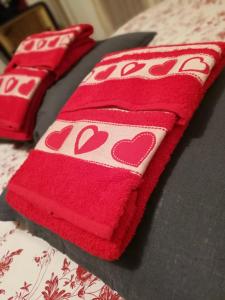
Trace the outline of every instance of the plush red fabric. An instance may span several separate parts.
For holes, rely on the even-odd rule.
[[[1,81],[0,90],[0,128],[10,129],[15,130],[19,130],[22,128],[25,117],[30,118],[32,117],[28,112],[32,104],[35,103],[38,105],[43,95],[50,84],[52,83],[53,79],[50,73],[44,70],[33,69],[27,68],[16,68],[11,70],[11,71],[0,76],[0,83]]]
[[[7,72],[16,66],[43,68],[50,71],[53,71],[57,79],[70,68],[74,63],[94,46],[95,41],[89,37],[93,32],[93,27],[88,24],[80,24],[69,27],[66,29],[58,31],[50,31],[32,35],[25,39],[19,46],[12,59],[5,70]]]
[[[77,61],[87,52],[93,47],[95,42],[89,37],[93,30],[92,26],[87,24],[72,26],[64,30],[52,32],[46,32],[30,36],[21,43],[11,61],[7,67],[3,75],[0,76],[0,138],[25,141],[32,139],[32,134],[36,119],[36,115],[44,95],[49,86],[61,76]]]
[[[60,113],[55,123],[51,126],[23,165],[10,181],[6,198],[10,205],[27,217],[57,233],[92,254],[108,260],[118,259],[132,238],[141,219],[148,200],[175,147],[208,88],[224,66],[225,43],[205,43],[203,44],[193,44],[143,48],[120,52],[106,56],[84,80]]]

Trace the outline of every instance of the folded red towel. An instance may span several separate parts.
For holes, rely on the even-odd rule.
[[[0,76],[0,128],[19,130],[23,127],[24,118],[27,114],[27,118],[31,118],[31,116],[28,112],[30,112],[31,107],[34,103],[38,105],[44,93],[53,80],[53,78],[48,71],[28,68],[18,68],[13,69],[9,72]]]
[[[66,71],[81,57],[93,47],[95,43],[89,36],[93,33],[93,27],[88,24],[79,24],[60,31],[50,31],[32,35],[26,38],[19,46],[12,59],[6,69],[7,72],[16,66],[43,68],[52,71],[56,74],[56,78],[58,78]]]
[[[206,90],[224,66],[225,43],[206,43],[197,44],[151,47],[120,52],[106,56],[85,79],[58,116],[56,122],[51,126],[23,165],[10,181],[6,198],[9,204],[27,217],[59,234],[92,254],[108,260],[117,259],[124,250],[133,236],[142,216],[149,196],[157,183],[158,179],[202,98]]]
[[[4,74],[0,78],[0,137],[3,138],[23,141],[32,139],[32,133],[35,125],[36,115],[44,94],[49,86],[71,67],[77,61],[94,46],[95,41],[88,37],[93,31],[92,25],[81,24],[59,31],[36,34],[29,37],[22,42],[16,52],[6,69]]]

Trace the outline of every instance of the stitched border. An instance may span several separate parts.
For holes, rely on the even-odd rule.
[[[114,144],[112,149],[111,152],[112,157],[117,161],[118,161],[127,165],[132,165],[130,166],[138,167],[145,159],[153,149],[156,143],[156,138],[154,134],[150,132],[144,132],[146,133],[141,133],[136,135],[133,139],[127,139],[121,140]],[[132,143],[136,141],[140,136],[150,136],[153,138],[150,146],[149,147],[148,151],[139,159],[138,164],[133,164],[127,161],[120,159],[115,153],[115,148],[119,146],[122,143],[126,142],[130,142]]]
[[[85,81],[80,83],[80,86],[85,85],[93,85],[98,84],[104,81],[113,80],[124,80],[130,78],[139,78],[149,80],[157,80],[161,78],[165,78],[170,76],[183,75],[189,75],[196,78],[198,80],[203,84],[204,84],[205,80],[202,80],[201,77],[194,73],[192,72],[197,72],[199,71],[194,71],[190,72],[186,71],[180,71],[164,75],[155,76],[149,73],[150,76],[154,76],[154,77],[150,77],[145,75],[138,75],[138,74],[133,76],[130,74],[121,76],[121,75],[116,78],[110,78],[110,77],[113,72],[106,78],[102,80],[96,80],[95,77],[98,73],[96,75],[96,70],[102,66],[97,66],[92,70],[92,74],[88,74],[90,75],[87,80],[84,78]],[[206,54],[201,52],[190,58],[186,60],[194,59],[198,54],[198,57],[205,56],[213,60],[215,66],[215,64],[216,60],[213,55]],[[180,56],[162,57],[156,59],[170,59],[168,60],[176,59],[176,60],[183,56],[187,56],[192,54],[188,54],[178,55]],[[133,62],[144,61],[148,62],[150,59],[149,60],[145,59],[132,59],[128,60],[123,60],[119,63],[125,62],[129,62],[131,63]],[[99,72],[99,73],[108,69],[111,65],[115,65],[115,63],[116,62],[105,65],[105,66],[109,67],[104,70],[100,71]],[[93,77],[96,82],[92,82],[90,83],[87,81]],[[209,74],[213,66],[208,65],[209,67]],[[156,65],[154,65],[149,68],[151,68]],[[125,67],[123,65],[122,69]],[[125,76],[129,76],[130,77],[125,77]],[[145,64],[145,66],[143,68],[147,66]],[[203,74],[205,73],[199,72]],[[160,63],[163,64],[164,62]],[[183,61],[182,66],[184,63]],[[207,62],[204,63],[208,64]],[[174,64],[173,69],[175,66]],[[207,74],[204,75],[207,76]]]
[[[192,43],[194,44],[178,45],[170,45],[154,46],[150,46],[146,48],[135,50],[130,50],[122,51],[121,53],[113,54],[109,54],[102,59],[104,62],[111,59],[117,59],[126,55],[139,55],[143,53],[145,54],[152,53],[150,54],[162,52],[163,53],[162,51],[156,51],[161,49],[162,48],[166,49],[163,51],[167,52],[178,51],[183,51],[191,49],[192,50],[204,50],[202,49],[208,50],[212,50],[219,54],[219,56],[222,52],[221,47],[215,43],[205,44],[207,43],[196,44]],[[191,46],[195,46],[192,49]],[[206,47],[208,46],[214,46],[212,47]],[[201,46],[206,46],[202,48],[201,47]]]
[[[85,122],[101,124],[110,125],[121,126],[140,128],[153,129],[157,129],[162,130],[166,132],[168,131],[167,129],[163,127],[153,126],[136,125],[128,124],[119,124],[111,122],[97,121],[87,119],[83,119],[75,121],[64,120],[62,119],[57,119],[56,122],[75,123],[81,122]]]
[[[142,173],[132,170],[125,168],[121,166],[116,166],[118,167],[112,166],[107,164],[94,161],[86,159],[83,159],[79,157],[75,156],[71,158],[74,158],[83,162],[86,161],[90,163],[96,164],[98,165],[102,165],[106,167],[114,169],[117,168],[128,171],[129,172],[133,173],[137,175],[142,176]],[[42,149],[36,148],[34,150],[42,152],[44,152],[55,155],[61,155],[67,157],[68,157],[68,155],[63,153],[57,152],[58,151],[54,150],[56,152],[50,152]]]
[[[70,134],[74,127],[73,125],[69,125],[59,130],[55,130],[49,133],[45,139],[44,142],[45,146],[49,148],[54,151],[58,151],[62,146]],[[64,139],[62,143],[59,148],[55,149],[57,148],[53,148],[49,143],[48,145],[48,140],[53,134],[57,134],[57,133],[59,134],[63,132],[63,131],[67,129],[67,128],[71,128],[70,129],[68,133]]]

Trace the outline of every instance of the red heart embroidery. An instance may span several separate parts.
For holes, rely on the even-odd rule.
[[[5,86],[4,92],[7,93],[13,90],[16,86],[18,82],[18,80],[16,78],[12,77],[8,79]]]
[[[150,132],[142,132],[134,137],[133,139],[129,140],[130,139],[125,139],[117,142],[113,147],[111,153],[114,159],[122,163],[136,167],[138,167],[143,161],[154,147],[156,142],[156,139],[154,134]]]
[[[20,85],[19,90],[20,93],[26,96],[31,92],[35,84],[35,79],[34,81],[33,79],[29,81]]]
[[[27,42],[24,47],[25,50],[28,51],[32,49],[34,44],[34,40],[30,40],[32,41]]]
[[[48,44],[49,47],[55,47],[57,44],[59,40],[59,37],[54,38],[56,39],[51,40]]]
[[[46,45],[47,41],[48,40],[42,40],[44,39],[40,40],[37,42],[37,49],[41,49],[42,48]]]
[[[132,62],[128,64],[123,67],[121,71],[121,76],[129,75],[130,74],[136,72],[144,67],[146,65],[143,63]]]
[[[45,141],[45,145],[49,148],[53,150],[59,150],[66,139],[70,133],[73,127],[73,125],[70,125],[65,127],[59,131],[55,131],[50,133],[47,137]]]
[[[177,61],[177,59],[171,59],[173,60],[169,60],[161,64],[155,65],[149,68],[149,73],[154,76],[160,76],[167,75],[172,68],[173,68]]]
[[[195,57],[187,60],[182,64],[179,70],[179,72],[186,71],[190,71],[199,72],[204,74],[208,74],[210,69],[208,64],[206,63],[202,57]]]
[[[95,75],[95,79],[98,80],[104,80],[108,78],[115,69],[116,67],[116,65],[113,65],[111,66],[106,69],[102,71],[101,71]]]
[[[99,131],[97,126],[93,125],[89,125],[91,126],[87,126],[80,131],[78,135],[76,140],[75,145],[74,153],[76,154],[80,154],[92,151],[98,148],[102,145],[104,144],[108,137],[108,133],[104,131]],[[80,147],[79,143],[80,144],[81,139],[85,132],[89,131],[87,130],[91,130],[92,132],[92,134],[84,144]]]

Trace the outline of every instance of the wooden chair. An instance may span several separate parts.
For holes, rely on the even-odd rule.
[[[30,7],[12,19],[8,21],[0,26],[0,47],[3,53],[9,58],[11,57],[19,44],[25,37],[34,33],[37,33],[48,30],[54,30],[58,29],[58,26],[46,4],[41,2]]]

